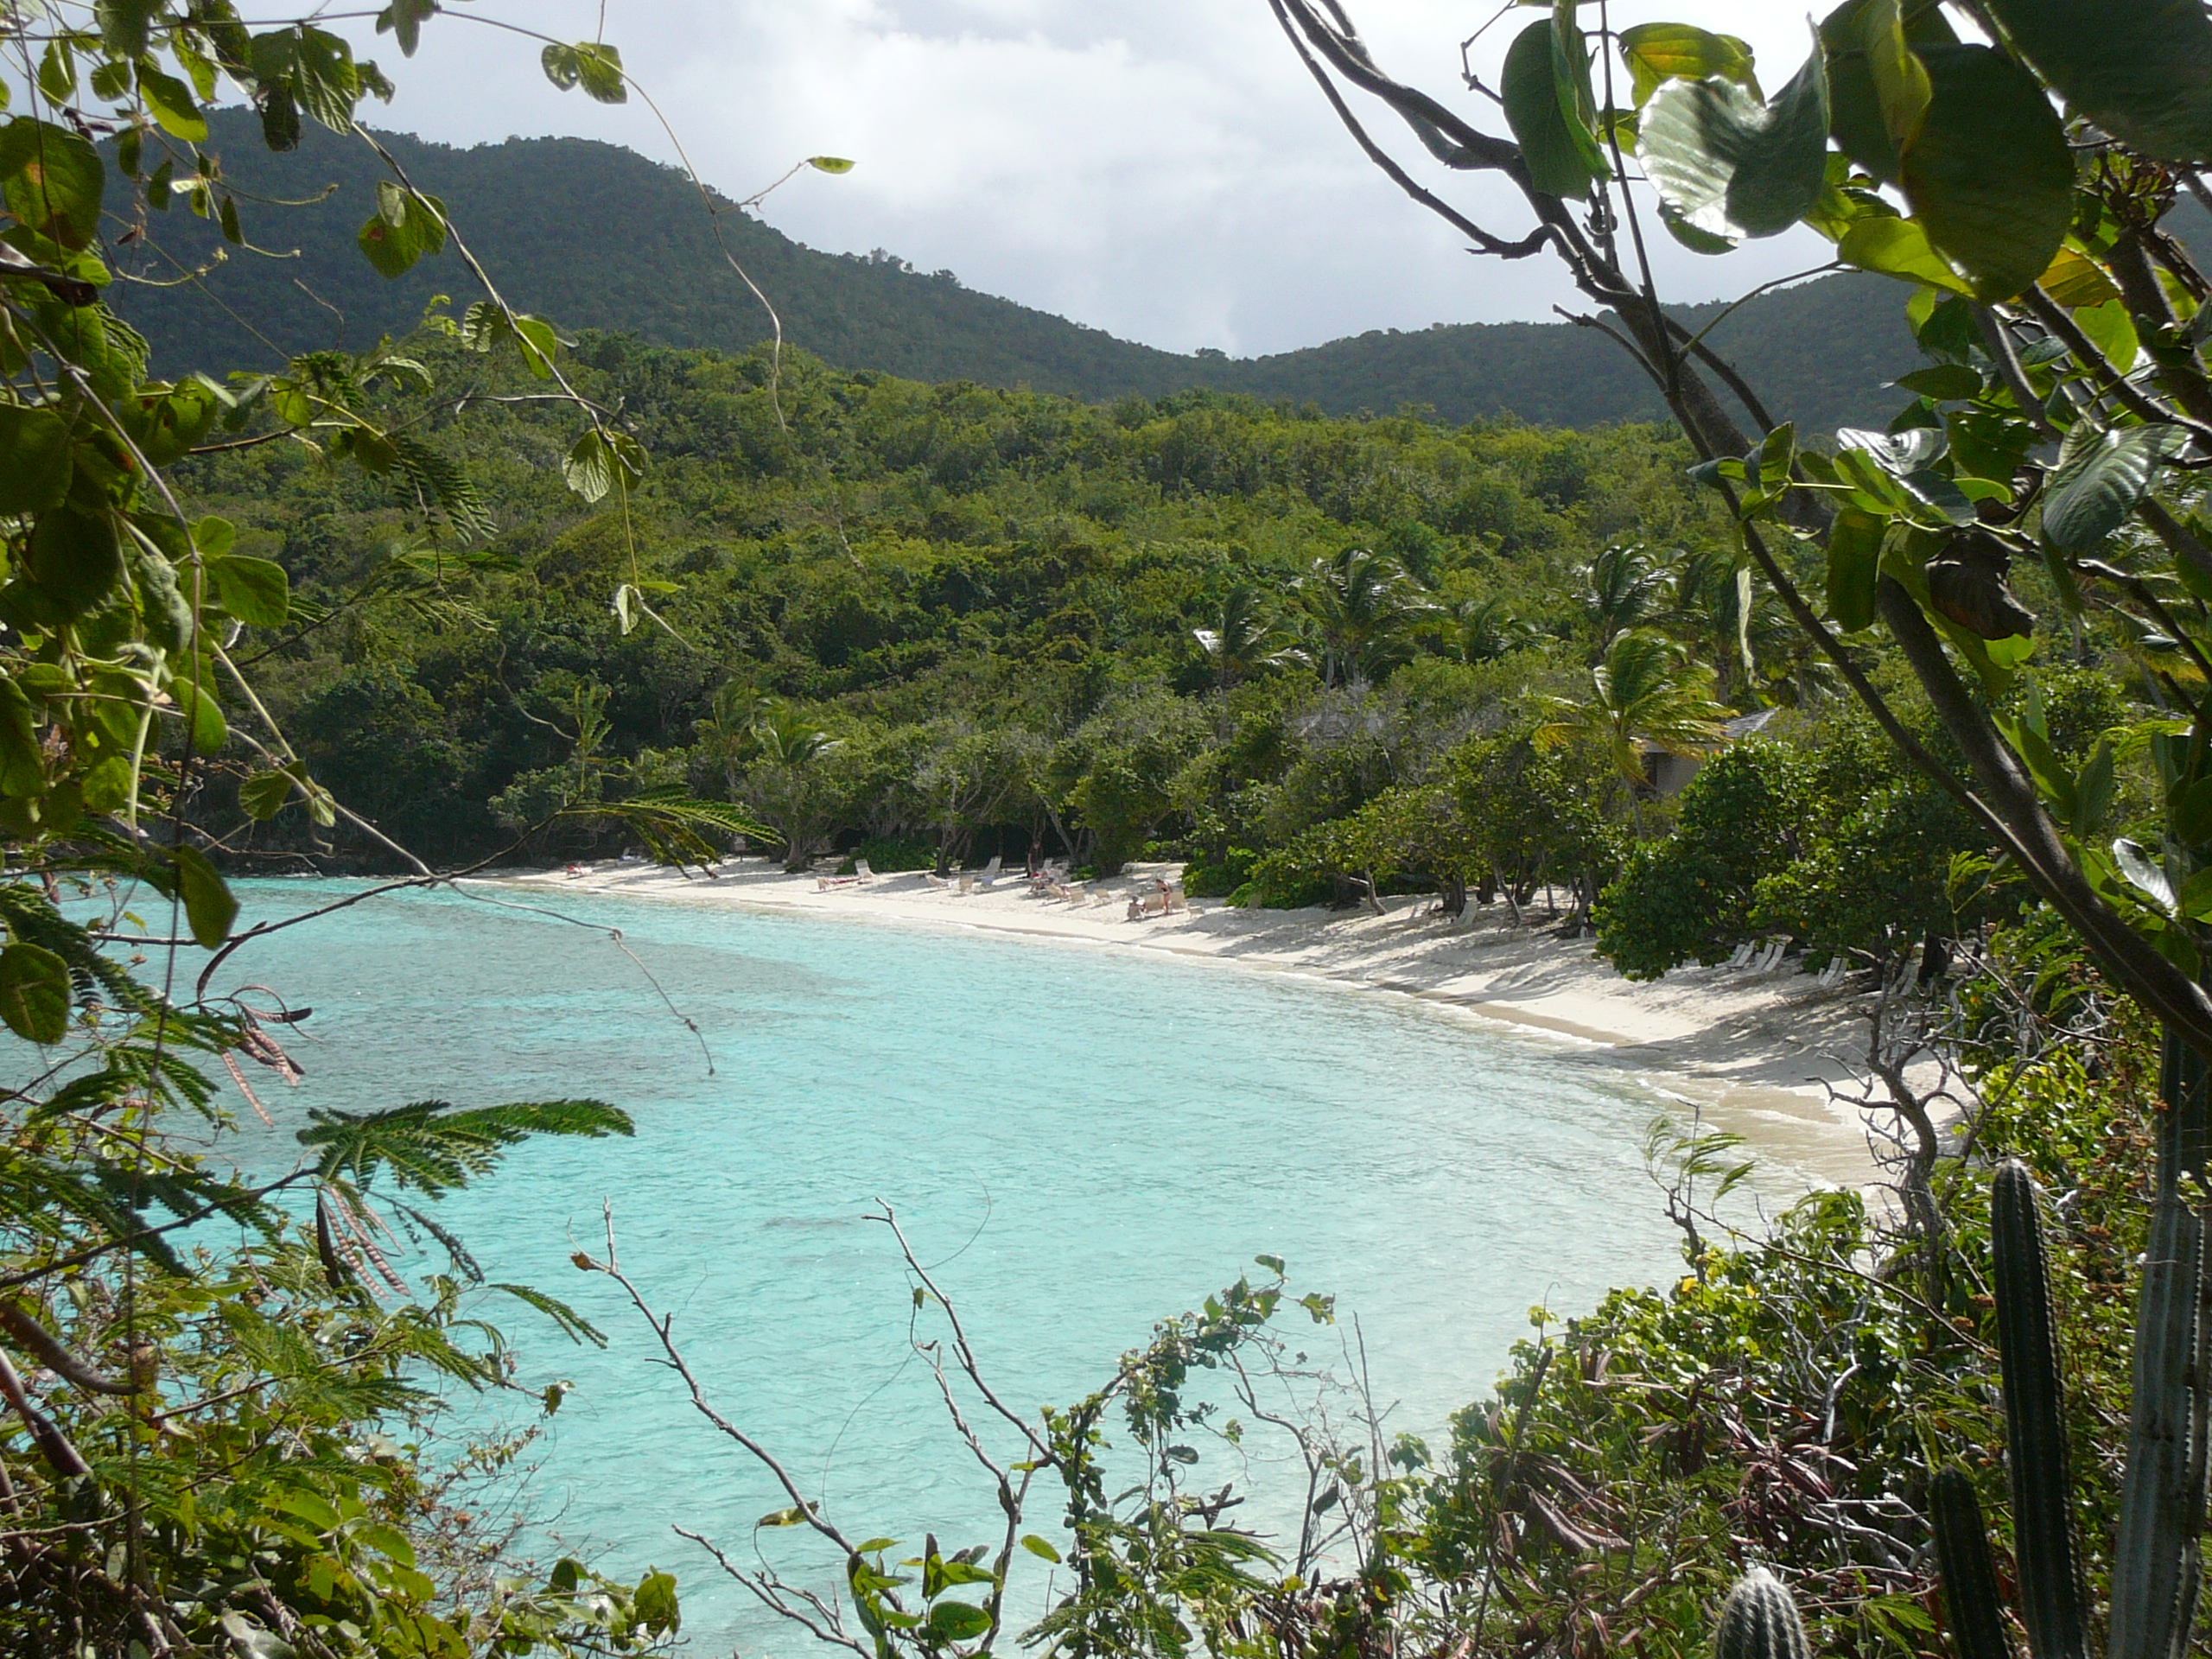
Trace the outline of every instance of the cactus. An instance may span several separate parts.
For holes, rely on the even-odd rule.
[[[1992,1238],[2003,1401],[2023,1618],[2035,1659],[2084,1659],[2087,1653],[2083,1593],[2073,1546],[2063,1397],[2052,1329],[2051,1304],[2033,1179],[2020,1161],[2008,1159],[1996,1172],[1992,1190]]]
[[[1938,1578],[1958,1659],[2013,1659],[2012,1646],[2005,1635],[1997,1581],[1980,1504],[1972,1481],[1962,1469],[1952,1465],[1939,1471],[1932,1479],[1929,1493],[1930,1522]]]
[[[1764,1567],[1755,1567],[1735,1585],[1724,1603],[1714,1639],[1714,1659],[1811,1659],[1810,1643],[1795,1600],[1788,1588]]]
[[[2206,1389],[2190,1386],[2192,1376],[2202,1376],[2208,1334],[2201,1301],[2204,1293],[2204,1224],[2183,1195],[2183,1186],[2200,1181],[2205,1172],[2208,1122],[2206,1064],[2171,1033],[2166,1039],[2160,1090],[2168,1108],[2159,1115],[2157,1186],[2138,1306],[2127,1463],[2112,1575],[2109,1659],[2169,1659],[2186,1649],[2197,1599],[2199,1567],[2197,1530],[2206,1506]]]

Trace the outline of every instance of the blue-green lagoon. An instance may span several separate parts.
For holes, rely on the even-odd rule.
[[[576,1384],[539,1447],[526,1501],[548,1519],[538,1542],[677,1571],[699,1650],[802,1651],[671,1526],[695,1527],[749,1560],[752,1523],[788,1502],[763,1472],[698,1418],[616,1286],[571,1266],[572,1251],[604,1252],[601,1203],[612,1204],[623,1265],[661,1310],[722,1410],[775,1448],[853,1535],[982,1541],[995,1507],[946,1427],[930,1374],[906,1348],[911,1286],[887,1230],[861,1218],[879,1198],[894,1205],[1008,1400],[1027,1409],[1089,1393],[1160,1317],[1192,1306],[1267,1252],[1288,1260],[1294,1294],[1323,1289],[1357,1326],[1388,1426],[1442,1441],[1450,1412],[1486,1391],[1537,1302],[1571,1314],[1612,1285],[1669,1277],[1680,1261],[1638,1150],[1661,1100],[1625,1078],[1561,1064],[1560,1046],[1411,998],[1107,947],[487,885],[478,899],[445,893],[380,899],[253,944],[226,963],[217,991],[258,982],[315,1011],[289,1044],[308,1074],[302,1088],[259,1090],[287,1132],[313,1107],[596,1096],[635,1116],[634,1140],[525,1145],[492,1180],[442,1206],[493,1280],[523,1280],[569,1300],[611,1338],[605,1351],[575,1346],[518,1303],[486,1299],[519,1346],[522,1382]],[[247,883],[246,923],[335,897],[339,883]],[[245,1156],[265,1169],[290,1140],[254,1129]],[[699,1029],[714,1065],[663,1002],[640,963]],[[806,1540],[768,1534],[779,1560],[803,1558]]]

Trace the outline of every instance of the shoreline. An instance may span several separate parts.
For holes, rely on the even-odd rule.
[[[772,860],[733,861],[704,877],[635,861],[600,861],[574,876],[555,870],[490,878],[491,886],[592,893],[911,926],[952,927],[1043,940],[1111,945],[1255,970],[1302,974],[1345,987],[1408,995],[1555,1043],[1563,1065],[1613,1074],[1694,1111],[1704,1127],[1742,1135],[1748,1151],[1816,1185],[1867,1187],[1879,1183],[1860,1111],[1832,1097],[1826,1085],[1852,1079],[1841,1057],[1864,1050],[1859,994],[1786,970],[1758,976],[1694,967],[1675,969],[1659,982],[1631,982],[1595,956],[1589,941],[1560,941],[1539,927],[1513,928],[1498,906],[1455,922],[1433,915],[1427,894],[1384,900],[1384,912],[1246,911],[1204,899],[1172,915],[1127,920],[1124,895],[1179,867],[1137,864],[1099,887],[1116,895],[1109,905],[1077,906],[1032,893],[1021,876],[969,895],[929,887],[918,873],[880,875],[871,885],[819,890],[814,875],[786,875]]]

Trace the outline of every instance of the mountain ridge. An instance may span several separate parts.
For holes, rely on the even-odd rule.
[[[836,365],[936,382],[965,380],[1108,402],[1202,387],[1344,414],[1421,409],[1451,424],[1499,416],[1560,427],[1665,417],[1662,401],[1623,352],[1597,332],[1560,321],[1436,325],[1421,331],[1375,330],[1295,351],[1245,359],[1167,352],[961,285],[950,272],[922,273],[889,255],[828,254],[798,243],[755,217],[727,210],[720,223],[735,256],[776,303],[788,341]],[[684,174],[609,143],[578,138],[516,138],[462,149],[397,133],[378,133],[418,188],[437,197],[512,302],[567,327],[628,333],[655,344],[746,352],[771,334],[766,316],[722,257],[697,190]],[[226,249],[216,227],[178,207],[149,219],[149,236],[111,294],[118,309],[153,341],[162,372],[224,369],[328,346],[357,351],[411,329],[435,294],[465,290],[467,274],[450,251],[389,283],[359,257],[354,234],[374,210],[375,158],[363,148],[309,126],[297,151],[270,155],[249,111],[216,111],[208,145],[246,213],[246,237],[270,252]],[[1709,343],[1735,359],[1775,414],[1811,429],[1883,421],[1897,399],[1879,388],[1918,361],[1903,317],[1905,289],[1885,278],[1840,274],[1753,297],[1714,327]],[[1727,308],[1719,303],[1675,308],[1691,328],[1705,328]],[[327,197],[310,206],[273,207],[255,200],[308,198],[328,185]],[[151,288],[128,277],[167,281],[205,265],[205,277]]]

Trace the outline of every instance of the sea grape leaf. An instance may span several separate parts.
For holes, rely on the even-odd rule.
[[[2183,447],[2187,435],[2178,426],[2158,424],[2100,431],[2085,421],[2070,431],[2043,498],[2041,533],[2046,546],[2063,554],[2082,555],[2096,551],[2150,492],[2161,462]]]
[[[1967,295],[1968,285],[1934,249],[1925,229],[1918,220],[1872,213],[1854,221],[1838,243],[1837,255],[1843,262],[1864,270]]]
[[[2171,163],[2212,161],[2212,19],[2201,0],[2139,0],[2117,7],[2094,0],[1990,0],[1990,10],[2019,51],[2075,110],[2145,155]]]
[[[1902,159],[1901,177],[1906,197],[1933,246],[1966,276],[1976,297],[1986,302],[2010,298],[2037,281],[2059,250],[2073,214],[2075,164],[2063,127],[2034,77],[1992,48],[1977,45],[1929,47],[1921,53],[1934,92],[1919,137]]]
[[[1700,80],[1716,77],[1735,81],[1758,96],[1752,49],[1738,37],[1717,34],[1685,23],[1640,23],[1620,32],[1619,50],[1631,73],[1633,101],[1640,109],[1661,84],[1670,79]]]
[[[1568,199],[1586,200],[1599,173],[1590,166],[1586,149],[1570,128],[1559,93],[1553,41],[1554,22],[1544,18],[1525,28],[1508,49],[1500,83],[1507,122],[1518,143],[1533,188],[1541,193]]]
[[[1888,525],[1885,518],[1853,507],[1839,511],[1831,527],[1827,551],[1827,598],[1829,613],[1846,633],[1872,626],[1876,616],[1875,602],[1881,550]]]
[[[1728,79],[1669,80],[1655,92],[1641,115],[1637,152],[1663,200],[1685,224],[1709,236],[1730,239],[1776,235],[1795,226],[1814,206],[1824,191],[1828,110],[1823,54],[1816,50],[1771,103],[1764,105],[1744,86]]]

